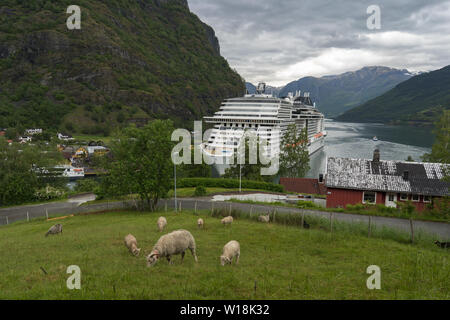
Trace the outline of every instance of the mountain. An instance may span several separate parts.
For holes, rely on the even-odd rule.
[[[217,111],[223,99],[244,94],[244,84],[239,74],[232,70],[225,59],[221,57],[219,43],[212,28],[200,21],[197,16],[191,13],[186,0],[81,0],[76,3],[81,9],[81,30],[67,30],[66,21],[70,15],[65,13],[71,2],[66,0],[9,0],[0,2],[0,127],[36,127],[60,129],[71,133],[108,134],[111,128],[137,119],[170,118],[178,125],[192,126],[192,120]]]
[[[279,93],[280,96],[287,96],[288,92],[294,92],[298,90],[311,93],[311,98],[316,102],[318,109],[328,117],[334,117],[388,91],[398,84],[406,80],[410,79],[413,75],[406,70],[401,70],[379,66],[372,66],[370,67],[365,67],[359,70],[338,75],[326,76],[320,78],[312,77],[305,77],[286,85]]]
[[[439,70],[421,74],[401,83],[391,90],[382,95],[367,102],[349,111],[338,117],[337,120],[343,121],[366,122],[399,123],[430,124],[441,114],[443,109],[450,109],[450,65]]]

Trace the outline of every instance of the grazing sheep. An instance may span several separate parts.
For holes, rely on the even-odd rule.
[[[235,265],[239,263],[240,251],[240,245],[238,241],[232,240],[227,243],[223,248],[223,253],[220,257],[221,265],[223,266],[226,264],[231,264],[234,257],[236,257],[235,261]]]
[[[450,242],[440,242],[436,240],[434,243],[438,246],[442,248],[450,248]]]
[[[124,241],[125,245],[133,255],[138,256],[140,252],[141,248],[137,248],[137,241],[135,237],[133,235],[129,234],[125,237]]]
[[[61,224],[57,224],[53,226],[49,229],[45,235],[46,238],[50,233],[52,235],[62,233],[62,226]]]
[[[262,215],[261,215],[258,217],[258,221],[266,223],[268,223],[270,220],[269,214],[268,214],[264,216]]]
[[[230,224],[231,225],[233,221],[233,217],[232,216],[228,216],[224,218],[221,221],[222,224],[226,225]]]
[[[162,232],[164,228],[167,224],[167,221],[165,217],[159,217],[158,222],[157,220],[157,225],[160,232]]]
[[[181,254],[181,262],[183,262],[184,257],[186,249],[190,249],[196,263],[198,260],[196,254],[196,248],[195,239],[189,231],[185,230],[177,230],[165,235],[161,236],[153,248],[152,252],[147,256],[147,266],[149,267],[154,265],[161,257],[166,257],[170,264],[171,262],[171,256],[174,255]]]
[[[198,228],[203,228],[204,224],[204,222],[202,218],[199,218],[197,221]]]

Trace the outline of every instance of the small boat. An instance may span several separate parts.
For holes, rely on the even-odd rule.
[[[375,135],[372,140],[374,141],[378,141],[378,139]]]

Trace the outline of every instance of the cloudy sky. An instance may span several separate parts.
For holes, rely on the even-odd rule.
[[[214,28],[221,44],[221,53],[236,70],[249,82],[265,81],[271,85],[280,86],[305,76],[321,76],[353,71],[365,66],[379,65],[416,71],[426,71],[438,69],[450,64],[450,0],[369,0],[333,0],[328,1],[316,0],[188,0],[190,8],[200,19]],[[367,10],[370,5],[378,5],[381,11],[381,30],[369,30],[367,26]]]

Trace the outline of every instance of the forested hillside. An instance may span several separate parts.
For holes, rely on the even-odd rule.
[[[371,100],[364,104],[345,113],[336,119],[343,121],[366,122],[400,123],[423,124],[431,125],[442,113],[444,109],[450,109],[450,65],[439,70],[434,71],[416,76],[398,85],[394,88],[386,93],[378,97]]]
[[[201,22],[189,9],[186,0],[80,0],[75,3],[81,8],[81,30],[67,30],[66,21],[69,16],[66,12],[68,6],[74,4],[71,0],[2,0],[0,4],[0,127],[35,127],[50,128],[87,134],[107,134],[115,127],[136,119],[157,118],[172,118],[176,125],[192,125],[190,120],[198,119],[217,110],[223,98],[244,94],[245,86],[241,78],[220,55],[219,43],[212,28]]]

